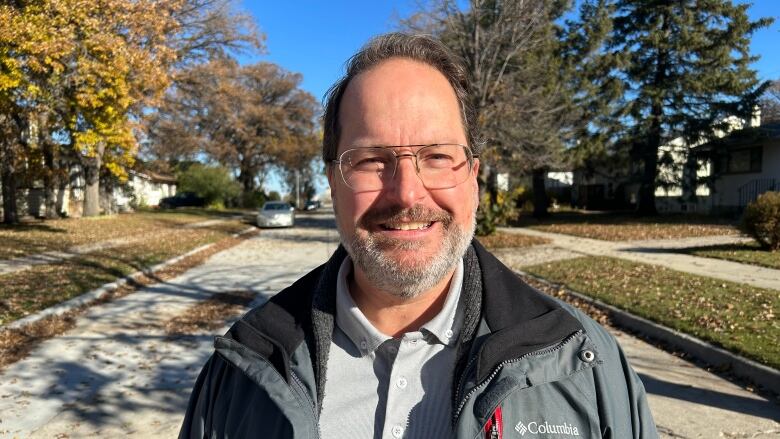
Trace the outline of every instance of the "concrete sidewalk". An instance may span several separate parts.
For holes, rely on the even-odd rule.
[[[212,334],[201,333],[169,340],[159,328],[163,323],[203,298],[217,291],[248,290],[257,292],[262,300],[290,284],[304,273],[325,261],[337,246],[337,235],[330,219],[302,220],[302,226],[287,230],[267,231],[211,258],[205,263],[170,281],[152,286],[112,302],[93,307],[79,320],[75,328],[60,336],[42,343],[27,358],[0,371],[0,437],[174,437],[178,431],[192,386],[199,370],[212,351]],[[614,332],[649,390],[650,403],[663,438],[780,437],[780,410],[778,406],[620,331]]]
[[[667,267],[674,270],[780,291],[780,270],[717,259],[700,257],[669,251],[676,249],[697,246],[696,242],[711,245],[745,241],[738,236],[677,240],[667,240],[613,242],[539,231],[525,228],[501,228],[501,232],[516,233],[545,238],[551,240],[551,246],[562,249],[569,256],[583,255],[606,256]]]

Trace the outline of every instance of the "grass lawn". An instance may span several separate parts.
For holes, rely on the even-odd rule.
[[[525,235],[517,233],[496,232],[492,235],[486,236],[476,236],[477,240],[484,246],[489,249],[496,249],[518,247],[528,247],[536,245],[545,244],[549,243],[550,241],[544,238]]]
[[[29,269],[0,276],[0,326],[32,313],[76,296],[131,273],[184,253],[204,244],[219,241],[247,228],[247,225],[238,220],[228,220],[222,223],[200,228],[175,229],[171,227],[159,227],[143,231],[143,239],[124,246],[93,252],[52,264],[34,266]],[[186,221],[190,219],[164,214],[158,220],[142,214],[141,219],[129,217],[132,222],[154,223],[155,219],[164,223]]]
[[[775,368],[780,368],[780,325],[775,313],[780,307],[780,291],[770,290],[679,272],[662,267],[605,257],[583,257],[532,266],[523,268],[528,272],[664,325],[695,336]]]
[[[749,243],[745,244],[733,244],[690,248],[682,250],[682,252],[696,256],[715,258],[771,268],[780,269],[780,251],[776,252],[771,252],[762,248],[756,243]]]
[[[211,219],[225,219],[225,213],[209,211],[202,209],[187,209],[189,210],[155,211],[143,211],[134,213],[105,216],[38,221],[11,226],[0,225],[0,259],[7,259],[49,251],[64,251],[73,246],[96,243],[110,239],[126,237],[131,238],[145,234],[149,234],[181,227],[193,223],[207,221]]]
[[[522,216],[513,225],[532,228],[541,231],[565,234],[589,238],[611,241],[643,240],[656,239],[673,239],[720,235],[731,235],[738,234],[739,230],[732,224],[717,218],[701,216],[675,214],[671,215],[659,215],[655,217],[638,217],[627,214],[570,212],[552,213],[550,217],[542,220],[536,220],[529,216]]]

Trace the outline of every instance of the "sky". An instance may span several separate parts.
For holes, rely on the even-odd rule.
[[[372,36],[396,30],[399,17],[405,17],[415,10],[416,0],[243,0],[240,7],[253,16],[260,29],[266,36],[266,54],[240,57],[242,63],[265,61],[276,63],[286,69],[303,75],[302,87],[320,101],[329,87],[343,74],[345,61]],[[752,54],[762,56],[753,66],[762,80],[780,78],[780,0],[754,0],[749,12],[752,20],[762,17],[774,17],[776,22],[754,34],[751,45]],[[266,185],[269,190],[280,190],[280,184],[273,175]]]

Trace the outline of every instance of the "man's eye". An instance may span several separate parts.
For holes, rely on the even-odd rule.
[[[356,170],[364,172],[374,172],[383,170],[386,165],[386,161],[383,157],[375,156],[370,157],[364,157],[358,158],[352,161],[352,167]]]
[[[444,167],[451,166],[454,162],[453,157],[447,154],[437,153],[433,153],[431,154],[427,154],[421,158],[423,165],[429,167]]]

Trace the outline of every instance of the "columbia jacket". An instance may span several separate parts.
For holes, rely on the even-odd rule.
[[[452,388],[452,424],[457,438],[658,438],[642,384],[612,336],[584,314],[570,306],[532,289],[474,240],[463,259],[466,273],[460,301],[466,312]],[[226,335],[215,339],[215,351],[196,381],[179,438],[319,438],[318,417],[322,403],[327,356],[334,324],[336,276],[346,252],[340,247],[328,262],[308,274],[235,323]]]

